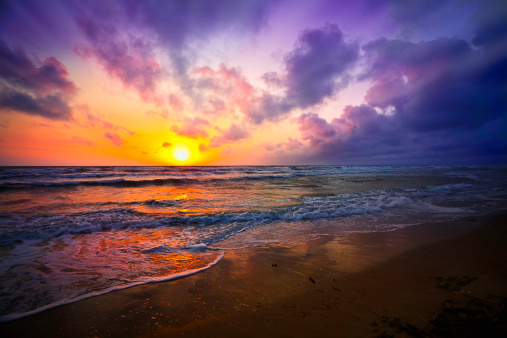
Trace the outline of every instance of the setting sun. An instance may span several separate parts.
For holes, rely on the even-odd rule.
[[[187,145],[183,144],[176,144],[173,149],[172,151],[172,155],[176,160],[181,161],[185,161],[189,159],[191,155],[191,153]]]

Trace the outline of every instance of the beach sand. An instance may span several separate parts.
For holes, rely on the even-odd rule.
[[[25,318],[0,324],[0,336],[5,337],[149,337],[153,336],[216,337],[284,337],[457,336],[506,336],[507,330],[507,213],[492,217],[468,218],[451,222],[419,225],[391,232],[377,233],[358,233],[339,236],[329,236],[303,243],[286,243],[229,251],[217,265],[203,272],[173,281],[148,284],[118,291],[56,308]]]

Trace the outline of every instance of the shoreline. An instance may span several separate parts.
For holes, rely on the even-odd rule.
[[[40,313],[0,324],[0,332],[3,336],[14,337],[119,336],[131,337],[144,336],[239,336],[252,337],[269,335],[285,337],[292,336],[346,336],[351,337],[406,334],[414,336],[430,335],[437,330],[445,330],[442,316],[469,306],[471,298],[476,302],[477,316],[483,315],[486,320],[505,315],[505,301],[507,297],[507,229],[502,228],[507,222],[507,212],[491,216],[464,218],[456,221],[417,225],[391,232],[361,233],[324,237],[304,243],[280,243],[236,250],[226,251],[224,258],[211,268],[193,275],[170,281],[140,285],[57,307]]]

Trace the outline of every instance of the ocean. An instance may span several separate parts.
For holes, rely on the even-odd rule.
[[[149,282],[165,281],[199,272],[214,265],[231,250],[273,243],[308,241],[326,235],[341,235],[354,232],[391,231],[408,226],[490,214],[507,208],[507,166],[246,166],[238,167],[0,167],[0,321],[15,319],[66,303]]]

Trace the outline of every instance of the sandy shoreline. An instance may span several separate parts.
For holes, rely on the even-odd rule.
[[[474,337],[474,332],[507,332],[505,325],[505,308],[507,293],[507,213],[498,216],[416,226],[387,233],[360,233],[324,238],[304,243],[285,243],[226,252],[224,259],[210,269],[195,275],[172,281],[142,285],[52,309],[26,318],[0,324],[0,334],[4,337],[46,337],[169,336],[212,337],[236,336],[247,337],[270,336],[284,337],[313,336],[335,336],[362,337],[383,335],[430,336],[448,335],[463,336],[463,331]]]

